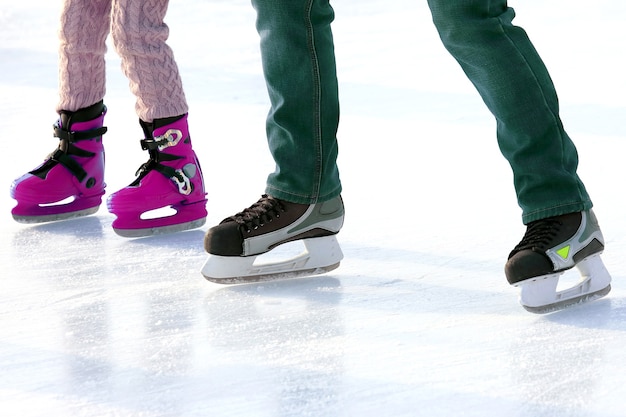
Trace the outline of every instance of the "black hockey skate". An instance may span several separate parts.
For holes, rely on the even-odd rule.
[[[260,200],[248,208],[224,220],[218,225],[207,231],[204,242],[205,250],[209,253],[209,257],[202,270],[203,276],[209,281],[226,284],[272,280],[319,274],[330,271],[338,267],[343,255],[335,236],[343,225],[344,209],[341,197],[337,197],[331,200],[310,205],[292,203],[265,195]],[[306,250],[298,256],[283,261],[255,264],[257,256],[268,252],[280,245],[291,241],[303,241]]]
[[[584,211],[543,219],[530,223],[522,240],[512,251],[505,267],[505,273],[509,284],[521,287],[520,303],[526,310],[536,313],[545,313],[561,309],[574,304],[593,300],[609,294],[611,278],[600,257],[604,247],[604,240],[593,211]],[[562,290],[557,290],[559,278],[565,271],[574,267],[581,273],[581,279],[572,287]]]

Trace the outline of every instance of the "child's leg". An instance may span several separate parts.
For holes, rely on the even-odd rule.
[[[155,119],[179,116],[188,112],[188,108],[178,68],[172,50],[166,43],[169,33],[169,29],[164,20],[169,0],[155,0],[150,3],[150,7],[145,7],[144,0],[115,0],[112,15],[112,35],[116,50],[122,59],[122,70],[129,80],[131,90],[137,98],[136,108],[139,118],[146,122],[151,122]]]
[[[59,139],[58,148],[47,157],[42,164],[15,180],[11,187],[11,196],[18,202],[11,212],[15,220],[26,223],[47,222],[92,214],[98,210],[105,189],[104,176],[104,152],[102,136],[106,130],[102,123],[106,109],[102,101],[105,91],[105,40],[109,32],[111,0],[66,0],[63,4],[60,20],[59,37],[59,101],[56,108],[60,116],[54,127],[54,136]]]
[[[105,41],[110,31],[110,22],[111,0],[65,0],[61,15],[59,33],[59,102],[57,106],[57,111],[76,111],[90,106],[102,100],[105,93],[105,58],[106,48]]]
[[[168,6],[168,0],[154,0],[148,8],[142,0],[115,0],[112,15],[112,36],[117,50],[122,59],[122,69],[129,79],[131,90],[137,97],[136,108],[146,138],[141,141],[141,147],[149,152],[149,160],[140,167],[137,178],[128,186],[110,196],[107,208],[118,217],[112,224],[115,231],[122,236],[133,237],[191,229],[203,225],[207,214],[203,178],[199,163],[192,146],[187,120],[187,105],[178,69],[171,50],[166,43],[169,31],[163,20]]]

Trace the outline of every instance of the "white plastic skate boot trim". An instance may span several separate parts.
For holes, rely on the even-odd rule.
[[[576,266],[581,275],[581,279],[573,287],[557,292],[558,281],[563,272],[547,275],[524,281],[518,284],[521,289],[520,302],[525,309],[534,313],[545,313],[562,309],[571,305],[597,299],[609,293],[611,278],[598,253],[581,261]]]
[[[231,284],[277,280],[320,274],[336,269],[343,258],[343,254],[335,236],[306,239],[302,240],[306,249],[300,254],[290,259],[274,262],[254,264],[258,255],[245,257],[237,256],[226,256],[210,255],[201,271],[203,276],[209,281],[224,284]]]

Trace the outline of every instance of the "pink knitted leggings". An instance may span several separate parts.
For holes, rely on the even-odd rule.
[[[91,105],[103,99],[105,94],[105,41],[110,31],[116,51],[122,59],[122,70],[129,80],[131,92],[136,96],[136,114],[147,123],[157,118],[171,117],[187,113],[188,108],[178,69],[171,49],[166,43],[170,28],[163,22],[167,9],[169,0],[64,0],[59,32],[60,43],[59,52],[59,100],[57,111],[63,110],[74,111]]]

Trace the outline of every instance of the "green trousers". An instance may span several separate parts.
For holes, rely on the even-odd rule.
[[[524,223],[552,216],[589,209],[592,205],[584,186],[577,174],[578,156],[575,146],[565,131],[560,118],[556,91],[546,68],[523,29],[512,24],[515,13],[505,0],[428,0],[434,23],[446,48],[458,62],[496,119],[498,144],[503,155],[509,162],[514,175],[514,184]],[[260,35],[264,72],[271,101],[271,107],[267,121],[267,134],[269,146],[276,163],[276,169],[268,178],[266,192],[276,197],[299,203],[311,203],[336,197],[342,190],[336,161],[338,149],[336,135],[339,118],[338,92],[331,23],[335,16],[328,0],[252,0],[257,13],[257,28]]]

